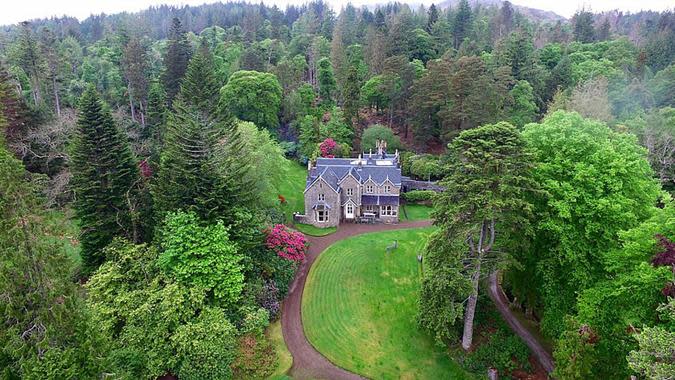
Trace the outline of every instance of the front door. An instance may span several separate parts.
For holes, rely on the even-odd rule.
[[[353,204],[351,203],[347,203],[345,207],[345,218],[348,219],[354,219],[355,213],[355,208]]]

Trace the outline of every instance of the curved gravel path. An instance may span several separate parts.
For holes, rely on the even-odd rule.
[[[554,363],[551,355],[528,329],[524,327],[520,321],[515,317],[508,304],[506,296],[498,282],[498,272],[493,272],[489,277],[489,295],[495,304],[500,313],[511,329],[525,342],[544,369],[550,374],[554,369]]]
[[[295,379],[328,379],[332,380],[349,379],[364,379],[358,375],[336,366],[317,351],[308,341],[304,334],[301,315],[301,307],[302,297],[307,276],[312,265],[318,256],[322,252],[332,244],[343,239],[365,233],[411,228],[427,227],[432,225],[430,220],[419,220],[421,221],[404,222],[394,225],[374,224],[370,225],[358,224],[346,224],[340,225],[335,233],[321,237],[307,237],[310,245],[306,258],[300,267],[283,303],[281,319],[282,329],[285,342],[293,357],[293,364],[289,373]]]

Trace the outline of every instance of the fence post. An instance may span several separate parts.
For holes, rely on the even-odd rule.
[[[491,380],[498,380],[498,373],[497,369],[493,368],[489,368],[488,371],[488,379]]]

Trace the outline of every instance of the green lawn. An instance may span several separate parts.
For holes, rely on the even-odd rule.
[[[267,329],[267,335],[277,354],[278,358],[277,368],[269,379],[278,379],[289,378],[285,375],[291,367],[293,362],[292,356],[285,343],[282,332],[280,320],[278,320],[271,324]]]
[[[337,242],[320,255],[309,274],[303,296],[302,317],[306,335],[315,348],[337,365],[370,378],[385,379],[460,379],[471,378],[449,356],[445,349],[434,344],[433,338],[418,329],[415,320],[420,276],[416,255],[423,247],[431,228],[424,228],[365,234]],[[385,247],[397,239],[399,247],[389,254],[385,254]]]
[[[286,217],[287,223],[292,222],[292,216],[293,212],[297,212],[304,213],[304,203],[303,192],[305,188],[307,173],[307,169],[295,161],[289,160],[285,160],[282,164],[285,171],[284,178],[280,186],[281,195],[286,198],[286,204],[281,206],[283,212]],[[276,199],[279,194],[275,194],[272,196]]]
[[[337,228],[335,227],[320,228],[312,225],[306,224],[301,224],[297,223],[299,224],[294,224],[294,228],[306,235],[315,236],[325,236],[336,232]]]
[[[401,218],[408,221],[419,220],[430,219],[430,214],[433,209],[431,206],[415,204],[407,204],[403,206],[405,209],[405,214],[401,212]]]

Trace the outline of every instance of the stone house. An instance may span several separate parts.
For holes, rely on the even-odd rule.
[[[356,158],[318,158],[314,164],[308,163],[308,173],[304,197],[305,215],[295,215],[298,221],[320,227],[331,227],[343,222],[353,222],[363,220],[372,220],[387,223],[397,223],[399,219],[399,199],[402,180],[398,154],[386,154],[382,145],[376,154],[365,154]]]

